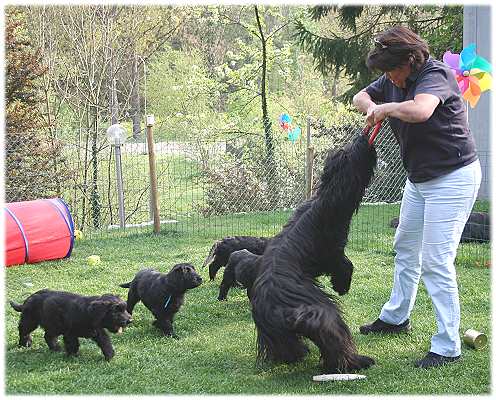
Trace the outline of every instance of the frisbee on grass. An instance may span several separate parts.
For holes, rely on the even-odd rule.
[[[313,376],[313,381],[321,382],[330,381],[345,381],[354,380],[365,379],[366,377],[365,375],[355,374],[322,374],[324,375],[319,375]]]

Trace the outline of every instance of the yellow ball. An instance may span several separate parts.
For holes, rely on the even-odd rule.
[[[99,256],[97,255],[92,255],[88,257],[87,256],[87,261],[90,266],[94,266],[95,265],[100,264],[101,261]]]
[[[74,233],[75,239],[77,240],[81,240],[85,237],[84,236],[81,230],[75,230]]]

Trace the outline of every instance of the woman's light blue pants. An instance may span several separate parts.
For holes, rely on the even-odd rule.
[[[394,281],[390,299],[383,307],[379,318],[386,323],[401,324],[409,317],[415,302],[420,276],[434,305],[438,332],[432,337],[430,351],[440,355],[452,357],[460,355],[461,347],[459,331],[460,317],[460,307],[454,262],[461,235],[477,196],[481,180],[481,168],[478,160],[444,176],[420,183],[412,183],[407,179],[402,200],[399,221],[394,241],[395,257]]]

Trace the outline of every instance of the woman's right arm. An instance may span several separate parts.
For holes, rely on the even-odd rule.
[[[366,114],[366,122],[368,126],[372,126],[376,123],[375,119],[374,112],[377,106],[377,104],[373,101],[368,93],[364,89],[356,94],[353,98],[353,103],[358,110]]]
[[[357,93],[353,98],[353,103],[356,108],[363,113],[367,114],[370,107],[377,105],[372,101],[372,100],[369,94],[363,88],[363,90]]]

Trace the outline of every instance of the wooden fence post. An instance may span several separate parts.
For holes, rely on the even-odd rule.
[[[146,120],[147,141],[148,149],[149,171],[150,176],[151,194],[151,202],[153,214],[154,228],[154,233],[160,233],[160,219],[158,195],[156,170],[155,153],[154,145],[153,134],[152,128],[154,124],[154,115],[147,115]]]
[[[313,178],[314,151],[314,147],[311,144],[311,136],[310,117],[307,117],[307,138],[306,161],[306,174],[305,172],[306,180],[306,199],[308,199],[312,196]]]

